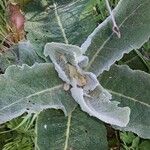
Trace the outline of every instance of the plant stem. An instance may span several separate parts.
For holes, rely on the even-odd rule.
[[[121,36],[121,34],[118,26],[115,20],[115,19],[114,15],[112,11],[109,3],[108,0],[105,0],[107,8],[109,12],[111,19],[112,19],[113,27],[112,29],[115,34],[116,32],[116,34],[118,37],[119,39]]]

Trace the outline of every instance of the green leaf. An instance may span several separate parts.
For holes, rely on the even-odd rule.
[[[25,29],[28,33],[27,35],[27,39],[31,41],[34,45],[36,48],[37,52],[41,55],[43,55],[42,51],[44,46],[47,42],[60,42],[79,45],[85,40],[85,38],[93,31],[97,24],[96,14],[93,14],[93,7],[89,8],[89,10],[88,11],[86,6],[89,6],[89,1],[87,0],[62,0],[64,1],[56,0],[54,1],[50,0],[44,1],[46,0],[40,1],[42,0],[35,0],[37,1],[33,1],[27,5],[24,11],[27,14],[25,15],[27,20],[25,24]],[[86,10],[86,14],[84,14],[85,8]]]
[[[0,134],[0,149],[2,150],[3,146],[5,145],[7,140],[13,137],[12,133],[10,132],[5,133],[7,134]],[[0,125],[0,132],[5,132],[6,130],[6,125],[2,124],[4,125]]]
[[[146,140],[142,142],[139,146],[139,150],[149,150],[150,146],[150,140]]]
[[[140,141],[140,138],[137,136],[132,142],[131,148],[132,147],[133,149],[137,149]]]
[[[120,138],[123,142],[124,143],[128,145],[131,145],[132,141],[137,137],[133,134],[135,133],[129,132],[120,132]]]
[[[88,150],[95,149],[93,150],[101,149],[105,150],[108,149],[107,145],[106,130],[105,125],[104,127],[103,123],[96,119],[89,116],[78,108],[77,107],[68,118],[64,116],[62,112],[60,111],[50,110],[46,110],[40,113],[40,114],[37,120],[37,129],[36,127],[37,135],[37,145],[39,149],[40,150],[46,150],[50,148],[52,149],[59,150],[66,150],[70,149],[83,150]]]
[[[29,41],[23,41],[21,42],[17,43],[19,44],[14,45],[8,49],[8,50],[2,53],[0,53],[0,67],[3,72],[5,71],[8,66],[15,64],[21,65],[23,64],[27,64],[31,66],[32,65],[36,62],[43,62],[43,60],[39,58],[34,49],[32,45]]]
[[[86,69],[87,70],[91,72],[92,72],[98,76],[100,74],[105,70],[109,70],[110,66],[116,61],[122,58],[123,54],[126,53],[130,52],[131,50],[140,48],[149,38],[150,36],[150,17],[149,12],[150,4],[149,0],[120,0],[114,11],[115,18],[117,23],[120,28],[121,36],[121,38],[118,38],[115,33],[112,32],[112,22],[110,17],[107,18],[103,23],[98,26],[82,45],[81,48],[83,49],[83,53],[87,52],[86,53],[89,58],[89,63]]]
[[[35,64],[31,67],[26,65],[20,66],[11,66],[7,68],[5,74],[0,76],[0,123],[2,123],[10,120],[18,116],[19,116],[25,112],[34,113],[42,111],[44,109],[50,108],[61,109],[64,111],[65,115],[69,114],[74,108],[76,104],[72,98],[68,93],[64,91],[62,82],[58,77],[56,73],[52,64],[42,63],[44,64]]]
[[[140,71],[134,71],[129,68],[130,67],[124,66],[113,66],[108,72],[104,72],[100,78],[99,76],[99,80],[105,89],[107,89],[112,95],[112,100],[116,100],[121,102],[121,106],[129,106],[131,110],[130,120],[128,124],[125,128],[121,128],[117,127],[118,129],[127,131],[131,131],[135,133],[144,138],[150,138],[150,98],[149,94],[150,88],[150,75],[144,72]]]

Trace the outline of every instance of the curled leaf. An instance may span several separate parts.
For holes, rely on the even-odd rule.
[[[51,42],[53,43],[48,43],[45,45],[44,54],[45,56],[49,56],[52,61],[54,64],[60,78],[67,83],[72,85],[73,83],[73,78],[76,78],[76,80],[80,81],[82,80],[83,82],[83,76],[79,75],[81,74],[81,71],[80,66],[84,66],[87,65],[88,59],[86,56],[83,56],[80,50],[80,47],[77,46],[60,43]]]
[[[112,124],[117,124],[121,127],[123,127],[127,125],[129,121],[130,108],[128,107],[122,107],[124,108],[118,107],[118,104],[121,102],[114,101],[110,101],[111,97],[112,98],[110,93],[103,88],[101,87],[103,86],[98,85],[94,90],[87,94],[84,94],[84,92],[82,88],[74,87],[71,90],[72,95],[78,104],[80,104],[82,110],[86,112],[90,115],[96,117],[101,120],[107,123]]]

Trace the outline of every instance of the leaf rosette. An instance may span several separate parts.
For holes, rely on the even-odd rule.
[[[85,72],[83,68],[88,64],[88,58],[82,54],[81,48],[77,46],[66,44],[61,43],[57,43],[51,42],[53,43],[48,43],[45,45],[44,54],[45,56],[49,56],[52,61],[54,64],[60,78],[66,83],[71,85],[71,95],[80,106],[82,110],[86,112],[90,115],[96,117],[104,122],[123,127],[127,125],[129,121],[130,112],[130,108],[128,107],[120,107],[118,106],[119,102],[115,101],[110,101],[111,99],[111,94],[101,86],[97,79],[97,78],[93,73],[89,72]]]

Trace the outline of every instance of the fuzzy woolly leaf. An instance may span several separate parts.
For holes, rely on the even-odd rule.
[[[50,148],[52,149],[59,150],[75,149],[80,150],[78,149],[88,150],[95,149],[95,150],[99,149],[103,149],[104,150],[108,149],[107,145],[106,130],[106,129],[103,123],[96,119],[89,116],[78,108],[68,117],[64,117],[63,113],[61,111],[51,110],[46,110],[40,113],[38,117],[37,124],[37,144],[36,144],[40,150],[46,150]]]
[[[3,123],[12,119],[19,116],[25,112],[34,113],[42,111],[43,109],[52,108],[58,109],[62,109],[66,115],[72,111],[75,108],[76,104],[72,98],[68,93],[63,90],[63,86],[62,82],[58,77],[56,73],[52,64],[48,64],[47,63],[43,64],[36,64],[31,67],[27,66],[28,65],[18,66],[11,66],[7,68],[5,74],[0,76],[0,123]]]
[[[105,70],[109,70],[110,66],[116,61],[122,58],[123,54],[130,52],[131,50],[139,48],[149,39],[150,35],[150,14],[149,16],[150,1],[148,0],[120,0],[120,1],[114,10],[114,14],[121,33],[121,38],[118,38],[116,34],[112,32],[112,22],[110,17],[107,18],[103,23],[98,26],[82,45],[81,47],[83,51],[81,52],[86,53],[86,54],[89,58],[89,63],[86,69],[87,70],[91,72],[92,72],[98,76],[100,74]]]
[[[104,72],[100,78],[99,76],[99,80],[105,89],[106,88],[112,95],[112,100],[116,100],[121,102],[121,106],[125,106],[127,105],[130,107],[131,111],[130,120],[128,124],[125,128],[122,128],[116,127],[122,130],[129,131],[133,132],[144,138],[150,138],[150,98],[149,94],[150,90],[150,75],[142,71],[134,71],[129,68],[130,67],[124,66],[113,66],[108,72]]]
[[[69,44],[73,44],[80,45],[92,31],[96,26],[98,21],[97,16],[97,15],[93,13],[93,7],[90,7],[87,11],[87,6],[89,6],[89,0],[54,0],[56,1],[48,0],[45,1],[37,0],[29,3],[24,10],[27,21],[25,24],[25,30],[28,31],[27,38],[27,39],[31,41],[36,48],[37,52],[41,55],[43,55],[43,49],[44,45],[48,42],[61,42],[63,43],[68,42]]]
[[[111,101],[112,98],[110,93],[99,85],[94,89],[94,90],[89,93],[84,95],[84,93],[83,89],[79,88],[72,88],[71,91],[73,97],[80,106],[82,110],[86,112],[91,116],[93,116],[105,122],[113,125],[117,125],[121,127],[123,127],[127,125],[129,121],[130,112],[130,108],[128,107],[120,107],[117,105],[121,102],[113,101]]]

